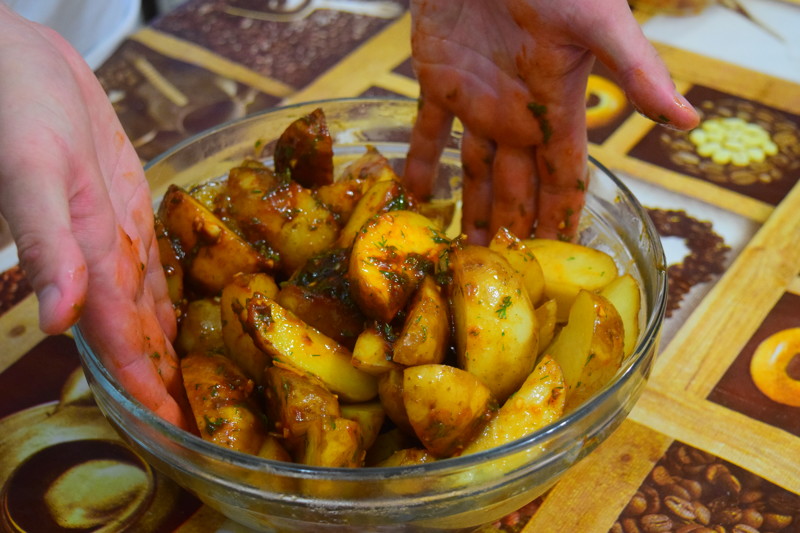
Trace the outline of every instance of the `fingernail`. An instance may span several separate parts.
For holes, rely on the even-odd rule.
[[[56,317],[57,311],[61,298],[61,292],[56,284],[49,284],[36,291],[37,298],[39,303],[39,320],[41,329],[47,333],[51,333],[57,322]]]

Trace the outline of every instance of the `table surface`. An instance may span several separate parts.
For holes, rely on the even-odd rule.
[[[623,102],[620,111],[589,128],[590,153],[623,178],[653,216],[667,251],[671,287],[668,313],[659,355],[646,389],[630,417],[597,450],[579,463],[549,493],[495,525],[492,530],[542,532],[647,531],[659,514],[680,522],[679,498],[697,501],[691,512],[700,521],[706,509],[710,523],[747,523],[747,513],[758,508],[764,531],[800,531],[800,409],[772,401],[757,389],[747,369],[756,346],[777,332],[800,327],[800,58],[800,6],[795,2],[752,0],[742,3],[766,28],[718,6],[695,17],[639,16],[644,29],[670,68],[678,88],[707,118],[737,116],[768,130],[779,153],[745,166],[722,165],[698,154],[686,135],[651,124]],[[219,122],[281,104],[338,97],[394,95],[417,97],[418,89],[410,64],[408,1],[336,3],[337,9],[320,9],[278,21],[236,9],[246,2],[191,0],[131,35],[96,72],[144,162],[191,135]],[[6,527],[9,513],[19,520],[45,520],[19,509],[40,509],[43,488],[19,481],[34,468],[63,472],[120,453],[114,432],[99,413],[82,378],[74,342],[68,335],[46,337],[37,328],[37,304],[16,264],[13,244],[0,249],[0,481],[4,486],[0,525]],[[101,494],[99,506],[121,497],[145,476],[158,478],[148,486],[159,496],[142,507],[113,507],[138,519],[138,531],[243,531],[146,467],[131,462],[114,484],[101,469],[92,471]],[[740,515],[732,519],[720,493],[736,500]],[[593,76],[607,79],[608,73],[598,66]]]

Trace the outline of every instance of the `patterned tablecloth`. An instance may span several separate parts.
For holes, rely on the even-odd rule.
[[[769,400],[754,383],[749,370],[754,351],[765,340],[800,325],[800,85],[707,57],[656,43],[680,90],[702,112],[704,121],[735,117],[766,131],[775,146],[767,155],[733,163],[697,147],[696,137],[657,126],[634,113],[606,71],[597,66],[589,86],[590,152],[623,179],[651,213],[667,251],[670,283],[668,316],[657,361],[647,388],[629,419],[599,448],[570,471],[549,493],[495,525],[493,529],[545,532],[727,531],[800,532],[800,408]],[[300,12],[276,15],[263,12],[263,2],[240,0],[191,0],[129,37],[97,73],[144,162],[178,142],[215,124],[284,103],[360,95],[417,95],[418,89],[410,64],[408,0],[337,1],[334,9],[312,0]],[[119,441],[94,404],[82,378],[74,342],[68,335],[46,337],[37,330],[37,306],[27,282],[12,262],[0,276],[0,516],[0,528],[30,531],[89,530],[109,521],[132,522],[134,531],[175,532],[240,530],[144,464]],[[800,380],[800,355],[789,362],[788,373]],[[0,260],[13,255],[13,247],[0,242]]]

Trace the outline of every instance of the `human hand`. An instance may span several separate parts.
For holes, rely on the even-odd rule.
[[[625,0],[503,0],[495,2],[480,0],[411,0],[413,64],[421,87],[421,103],[403,176],[412,193],[421,198],[430,197],[434,173],[455,116],[465,125],[461,148],[464,177],[462,230],[473,242],[485,244],[502,225],[520,237],[532,235],[570,240],[575,236],[587,186],[586,83],[596,55],[615,75],[635,107],[644,115],[675,128],[690,129],[700,120],[692,106],[676,91],[667,70],[639,28]]]
[[[173,423],[187,427],[177,399],[184,397],[177,360],[170,342],[176,331],[175,315],[168,297],[155,237],[150,193],[139,159],[125,135],[103,89],[80,55],[52,30],[25,20],[0,3],[0,211],[6,218],[18,248],[20,264],[38,296],[40,328],[51,335],[62,332],[77,322],[86,339],[120,383],[146,406]]]

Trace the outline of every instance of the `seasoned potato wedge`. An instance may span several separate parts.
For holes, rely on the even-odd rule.
[[[340,407],[336,396],[327,389],[322,382],[311,376],[299,374],[294,370],[272,365],[265,370],[265,390],[267,413],[276,434],[280,435],[285,439],[296,442],[297,438],[304,436],[314,421],[331,417],[335,418],[340,416]]]
[[[357,368],[369,374],[378,376],[393,369],[402,368],[392,360],[392,347],[390,342],[386,338],[384,334],[375,327],[372,326],[367,328],[359,335],[352,353],[352,364]]]
[[[489,248],[501,254],[522,277],[530,299],[533,304],[537,305],[543,297],[545,285],[543,270],[537,259],[527,247],[522,240],[516,237],[507,228],[500,228],[489,244]]]
[[[526,436],[558,420],[563,413],[565,404],[564,378],[558,363],[548,355],[544,355],[533,371],[529,374],[517,392],[506,401],[477,437],[464,450],[463,455],[474,453],[501,445]]]
[[[276,299],[279,304],[293,312],[304,321],[345,346],[352,349],[359,334],[365,327],[366,318],[358,308],[350,294],[350,284],[346,275],[348,267],[349,251],[342,249],[332,249],[310,258],[303,267],[294,274],[289,281],[282,284],[281,290]]]
[[[401,430],[410,435],[415,435],[414,431],[409,421],[405,408],[403,393],[404,376],[402,368],[398,368],[382,374],[378,378],[378,393],[379,399],[384,408],[387,417]]]
[[[366,454],[362,446],[361,430],[357,421],[339,417],[329,417],[313,421],[309,426],[305,438],[305,446],[298,458],[298,462],[308,465],[330,467],[347,467],[352,468],[362,466]]]
[[[641,307],[641,292],[638,284],[631,274],[625,274],[613,280],[610,284],[603,288],[600,294],[608,299],[618,311],[622,320],[624,329],[624,357],[630,355],[636,346],[640,328],[639,324]]]
[[[560,366],[563,372],[566,389],[566,411],[572,410],[609,382],[619,368],[623,357],[623,341],[624,335],[622,319],[612,304],[603,296],[584,290],[580,290],[571,309],[567,323],[561,330],[556,339],[546,351]]]
[[[309,114],[294,121],[286,128],[276,143],[274,154],[274,163],[276,172],[280,175],[287,175],[304,187],[312,188],[333,183],[333,152],[332,141],[323,110],[318,108]]]
[[[355,206],[347,222],[342,229],[336,246],[342,248],[349,248],[364,225],[377,214],[394,210],[407,210],[411,205],[404,187],[399,181],[393,180],[377,181],[364,193]]]
[[[428,452],[421,447],[416,437],[405,432],[395,427],[379,434],[375,440],[374,444],[367,450],[365,461],[365,466],[376,466],[390,457],[396,452],[409,448],[415,448],[424,450],[427,455]]]
[[[460,452],[475,436],[493,415],[497,408],[497,404],[488,388],[473,374],[452,366],[439,364],[425,364],[406,368],[403,372],[403,400],[408,419],[415,433],[427,450],[438,457],[446,457]]]
[[[346,348],[307,324],[273,300],[256,294],[247,303],[239,318],[259,348],[271,355],[274,363],[279,362],[296,369],[302,373],[308,373],[318,377],[329,389],[343,400],[350,402],[361,402],[373,399],[377,394],[376,378],[357,369],[351,365],[351,352]]]
[[[278,287],[271,275],[264,273],[240,274],[234,277],[232,281],[223,288],[220,300],[220,308],[222,324],[222,335],[228,356],[252,379],[259,384],[263,384],[264,370],[271,360],[270,356],[255,345],[250,334],[246,332],[238,317],[247,304],[247,300],[258,294],[271,298],[277,294]]]
[[[557,323],[557,305],[556,301],[552,299],[547,299],[540,306],[535,309],[537,320],[539,327],[539,346],[538,353],[541,354],[551,343],[555,335]]]
[[[365,313],[383,322],[391,322],[399,311],[403,308],[427,272],[432,271],[434,264],[449,242],[428,218],[411,211],[398,210],[381,214],[371,219],[358,234],[353,245],[348,273],[350,278],[353,297]]]
[[[184,276],[183,267],[178,253],[175,249],[169,235],[160,219],[155,216],[154,226],[157,239],[160,260],[166,279],[169,296],[174,308],[175,308],[179,317],[182,313],[185,305],[184,296]]]
[[[492,392],[495,398],[502,402],[517,389],[534,368],[538,346],[538,325],[534,309],[520,276],[500,254],[482,246],[467,245],[453,248],[449,257],[452,280],[450,291],[456,345],[459,367],[476,375]]]
[[[607,254],[598,250],[574,243],[545,239],[532,239],[524,241],[529,250],[533,253],[543,269],[545,281],[545,296],[556,300],[558,305],[558,322],[565,322],[572,304],[580,289],[595,291],[601,289],[617,277],[618,271],[614,260]]]
[[[225,346],[223,341],[221,312],[219,300],[214,298],[205,298],[198,300],[194,300],[187,305],[186,312],[181,322],[175,345],[176,351],[181,354],[196,352],[203,353],[208,352],[225,353]]]
[[[252,397],[254,382],[246,377],[226,356],[210,353],[192,353],[181,359],[181,368],[186,392],[201,438],[231,449],[253,454],[258,452],[266,435],[266,429]]]
[[[382,467],[389,467],[408,466],[427,463],[437,460],[428,450],[420,448],[404,448],[395,452],[387,458],[373,466]],[[410,494],[414,490],[408,490]]]
[[[274,250],[277,254],[281,271],[288,275],[305,264],[307,259],[331,247],[339,236],[340,227],[335,215],[319,202],[310,190],[293,181],[279,181],[269,170],[249,167],[237,167],[230,171],[226,184],[226,190],[230,203],[230,214],[248,240],[255,243],[263,243],[265,248]]]
[[[210,295],[215,295],[239,272],[249,273],[268,270],[274,268],[274,262],[263,256],[244,240],[227,228],[221,220],[195,200],[180,187],[172,185],[168,189],[159,207],[158,216],[174,243],[180,247],[183,255],[183,264],[188,279],[201,290]]]
[[[373,401],[355,404],[345,404],[340,406],[342,417],[358,422],[361,429],[362,449],[367,450],[372,446],[380,433],[384,421],[386,417],[385,411],[382,405],[379,401]]]
[[[444,361],[450,338],[450,332],[447,301],[431,275],[425,277],[410,303],[402,330],[393,345],[393,360],[397,363],[408,366],[440,363]]]

